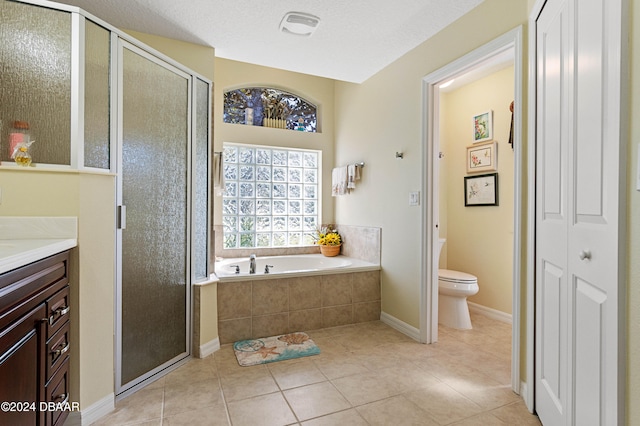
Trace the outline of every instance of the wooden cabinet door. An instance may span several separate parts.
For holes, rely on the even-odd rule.
[[[45,344],[45,324],[42,320],[47,316],[44,302],[0,333],[0,401],[14,404],[0,410],[0,424],[13,426],[26,425],[30,426],[43,424],[43,419],[39,411],[39,401],[44,400],[42,393],[44,386],[44,358],[41,354]]]

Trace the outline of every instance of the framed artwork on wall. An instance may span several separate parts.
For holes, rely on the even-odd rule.
[[[467,147],[467,158],[466,165],[467,173],[473,173],[497,170],[497,142],[493,141],[472,145]]]
[[[465,195],[465,206],[498,206],[498,173],[492,173],[490,174],[468,176],[464,177]]]
[[[493,117],[492,110],[478,114],[473,117],[473,143],[477,143],[492,140],[493,138],[492,132],[493,128]]]

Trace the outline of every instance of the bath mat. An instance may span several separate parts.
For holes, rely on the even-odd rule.
[[[233,343],[234,351],[239,364],[242,366],[248,366],[274,362],[319,354],[320,350],[305,332],[296,332],[287,334],[258,339],[244,340]]]

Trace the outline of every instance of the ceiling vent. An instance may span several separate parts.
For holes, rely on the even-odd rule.
[[[316,29],[320,22],[319,18],[310,14],[299,12],[288,12],[283,18],[280,24],[280,29],[282,32],[301,36],[311,36]]]

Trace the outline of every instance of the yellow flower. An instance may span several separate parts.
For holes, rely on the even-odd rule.
[[[320,245],[324,245],[335,246],[341,245],[342,240],[340,234],[335,229],[331,229],[328,227],[323,227],[317,231],[316,244]]]

